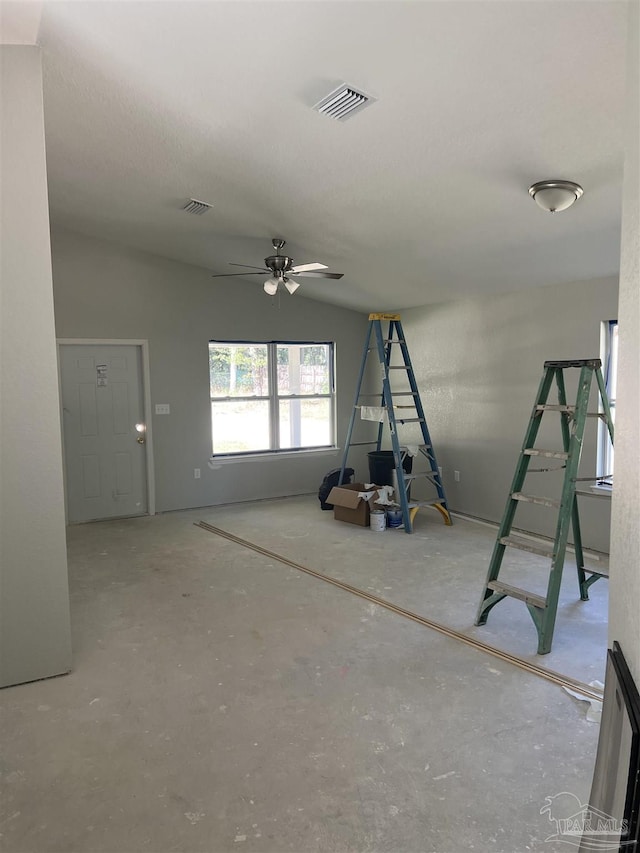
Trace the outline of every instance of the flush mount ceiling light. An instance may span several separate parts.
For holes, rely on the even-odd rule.
[[[529,193],[539,207],[548,212],[554,213],[568,208],[583,195],[583,188],[575,182],[564,180],[546,180],[532,184],[529,188]]]

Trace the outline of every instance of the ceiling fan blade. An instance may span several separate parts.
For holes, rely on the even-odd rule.
[[[311,263],[298,265],[293,266],[290,272],[294,273],[320,270],[323,269],[327,269],[327,265],[319,263]]]
[[[260,272],[249,272],[237,273],[215,274],[210,277],[231,277],[238,276],[259,275],[257,274],[263,275],[271,273],[268,269]]]
[[[287,276],[293,274],[294,276],[305,277],[320,278],[337,279],[341,279],[344,274],[340,273],[334,273],[321,271],[317,271],[297,272],[291,271],[287,273]]]
[[[240,264],[229,262],[229,265],[231,265],[240,267],[244,267],[252,269],[259,270],[263,271],[267,273],[271,271],[270,270],[264,267],[259,267],[251,265]]]

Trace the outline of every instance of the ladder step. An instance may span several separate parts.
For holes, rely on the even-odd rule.
[[[511,535],[499,538],[499,541],[503,545],[543,556],[549,558],[553,558],[554,548],[553,543],[545,544],[547,543],[534,542],[530,540],[515,536]]]
[[[492,581],[487,584],[487,588],[491,589],[495,592],[504,594],[510,597],[516,598],[541,609],[545,609],[547,605],[546,600],[543,596],[497,581]]]
[[[409,391],[403,391],[399,392],[393,391],[392,394],[393,397],[407,396],[411,396],[415,397],[419,396],[417,392]],[[363,397],[375,397],[379,399],[381,398],[381,392],[375,392],[373,393],[362,393],[358,395],[359,399]]]
[[[514,492],[511,496],[512,499],[519,501],[529,502],[534,504],[546,506],[554,508],[559,508],[561,505],[561,501],[553,498],[525,494],[520,492]]]
[[[427,419],[423,418],[415,417],[417,418],[396,418],[396,422],[402,424],[412,423],[414,422],[425,423]]]
[[[584,367],[585,366],[595,368],[601,368],[602,364],[601,359],[575,359],[571,360],[548,360],[544,362],[544,367],[547,368],[551,367],[563,369],[568,368]]]
[[[404,474],[404,478],[405,482],[411,481],[422,478],[440,477],[439,471],[428,471],[428,472]]]
[[[389,365],[388,368],[390,370],[401,370],[399,369],[405,370],[409,370],[411,369],[409,365]]]
[[[576,409],[576,405],[552,404],[538,404],[534,407],[536,411],[546,411],[544,410],[574,413]]]
[[[533,448],[528,448],[523,451],[524,455],[531,456],[540,456],[549,458],[568,459],[570,455],[566,452],[556,451]]]
[[[404,344],[405,342],[404,340],[400,339],[384,339],[383,342],[385,344]]]

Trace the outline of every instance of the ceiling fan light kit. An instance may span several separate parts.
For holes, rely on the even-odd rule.
[[[548,212],[555,213],[566,209],[573,205],[583,194],[583,188],[578,184],[571,181],[554,179],[537,182],[529,186],[529,193],[540,208]]]
[[[275,251],[275,255],[271,255],[264,259],[265,267],[261,268],[248,265],[231,263],[231,265],[249,268],[260,272],[248,272],[214,275],[213,277],[241,276],[270,274],[269,278],[264,281],[263,288],[268,295],[275,296],[281,281],[291,295],[299,288],[300,283],[294,280],[292,276],[316,277],[334,279],[339,279],[343,277],[343,273],[335,273],[323,272],[328,268],[323,264],[315,262],[306,264],[294,265],[293,259],[280,253],[286,242],[283,238],[272,238],[272,245]]]

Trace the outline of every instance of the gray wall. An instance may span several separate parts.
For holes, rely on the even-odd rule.
[[[1,55],[2,112],[1,137],[2,209],[1,304],[0,318],[2,407],[1,411],[0,498],[0,686],[43,678],[68,671],[71,665],[70,626],[62,478],[61,445],[53,309],[43,117],[40,49],[23,46],[2,46]]]
[[[403,326],[413,361],[439,463],[443,467],[446,492],[452,508],[489,521],[500,521],[545,360],[599,356],[600,322],[617,318],[617,280],[597,280],[518,293],[460,301],[403,311]],[[581,504],[584,545],[608,551],[610,509],[608,501],[583,498]],[[521,506],[516,516],[517,527],[549,535],[554,534],[555,511],[533,506]],[[561,473],[529,475],[526,489],[534,494],[559,494]],[[559,416],[547,413],[536,445],[561,448]],[[589,421],[583,455],[582,476],[595,474],[596,444],[595,419]],[[460,471],[460,483],[454,481],[453,470]]]
[[[610,641],[619,641],[636,681],[640,686],[640,544],[639,521],[640,493],[640,164],[640,84],[640,6],[636,3],[629,3],[629,39],[627,55],[628,80],[627,101],[627,130],[624,181],[623,222],[620,291],[618,406],[616,421],[616,475],[613,501],[609,630]]]
[[[157,509],[163,511],[316,491],[326,471],[340,464],[340,453],[328,454],[303,453],[283,458],[248,459],[210,468],[211,432],[208,365],[208,340],[331,340],[336,342],[338,404],[337,409],[337,443],[343,445],[353,400],[367,320],[364,314],[305,299],[302,289],[292,297],[286,293],[273,299],[265,295],[258,280],[254,285],[234,279],[214,279],[204,270],[54,227],[52,247],[57,338],[145,339],[149,340],[152,403],[170,403],[171,415],[152,417]],[[362,453],[354,457],[356,470],[363,475]],[[200,467],[202,479],[194,480],[193,469]]]

